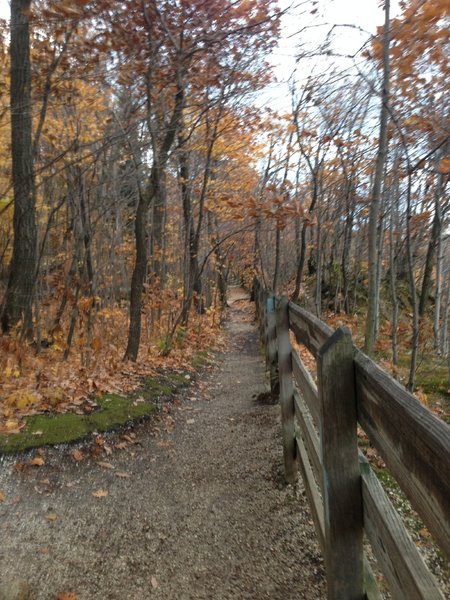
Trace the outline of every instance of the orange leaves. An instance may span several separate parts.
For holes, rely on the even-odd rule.
[[[57,2],[54,1],[50,3],[48,8],[43,9],[44,15],[51,18],[59,17],[70,19],[79,18],[83,13],[83,8],[87,6],[92,0],[64,0]]]
[[[73,458],[76,462],[80,462],[84,459],[84,455],[82,453],[79,449],[75,449],[75,450],[71,452],[71,454]]]
[[[442,159],[439,164],[438,167],[438,172],[442,174],[450,174],[450,157],[445,157],[447,158]]]
[[[57,520],[58,518],[57,514],[51,513],[47,515],[46,518],[48,521],[53,522]]]

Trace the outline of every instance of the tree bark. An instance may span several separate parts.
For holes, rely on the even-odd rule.
[[[167,162],[171,148],[181,121],[184,97],[181,74],[179,74],[174,106],[171,118],[161,145],[154,157],[149,186],[145,193],[141,193],[139,197],[135,220],[135,239],[136,251],[135,264],[132,277],[130,295],[130,321],[127,346],[124,358],[133,361],[137,360],[140,343],[141,328],[142,293],[147,271],[147,222],[148,210],[161,183],[160,175]]]
[[[13,220],[14,236],[13,251],[9,279],[1,313],[1,327],[5,333],[21,321],[23,335],[29,338],[33,335],[32,309],[35,287],[37,259],[37,229],[35,205],[35,193],[32,142],[31,85],[29,20],[30,0],[11,0],[11,41],[10,45],[11,67],[11,93],[12,172],[14,195],[14,213]]]
[[[434,215],[430,240],[428,246],[422,284],[419,306],[419,315],[421,319],[425,313],[427,307],[432,286],[432,275],[434,260],[436,253],[436,249],[438,248],[442,230],[442,216],[441,201],[445,185],[444,175],[440,173],[437,177],[436,187],[434,195]],[[439,165],[439,161],[444,157],[447,150],[447,143],[438,154],[436,161]]]
[[[377,314],[379,307],[378,264],[379,258],[378,223],[380,208],[384,168],[386,160],[388,144],[387,128],[389,112],[390,80],[390,60],[389,56],[390,42],[390,0],[385,0],[384,6],[385,14],[385,19],[383,41],[383,84],[381,106],[379,139],[375,174],[371,202],[369,218],[368,265],[368,310],[367,314],[364,351],[370,355],[373,351],[376,335]]]

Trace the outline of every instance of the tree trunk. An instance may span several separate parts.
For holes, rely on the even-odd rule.
[[[432,285],[432,275],[434,260],[442,229],[442,212],[440,202],[444,190],[445,182],[443,174],[439,173],[434,196],[434,215],[430,240],[428,246],[420,296],[419,311],[420,319],[425,313],[428,303]],[[437,164],[440,160],[444,156],[447,149],[445,145],[442,150],[438,155]]]
[[[344,237],[341,267],[343,287],[342,293],[344,310],[348,315],[350,312],[349,292],[350,284],[350,268],[349,268],[353,226],[355,207],[355,203],[352,183],[350,183],[347,190],[347,212],[344,229]]]
[[[448,337],[448,321],[449,317],[450,297],[450,268],[447,266],[446,279],[447,277],[446,285],[446,289],[443,307],[442,332],[440,337],[441,347],[440,349],[442,354],[447,355],[450,347]],[[450,382],[450,376],[449,379]]]
[[[399,177],[398,173],[399,165],[397,158],[393,162],[394,180],[393,188],[390,192],[390,200],[389,204],[390,212],[389,237],[389,277],[392,307],[392,362],[395,368],[398,364],[398,326],[399,304],[397,293],[397,260],[398,248],[397,239],[399,227],[398,211],[399,193]]]
[[[162,170],[160,174],[160,179],[158,187],[156,191],[153,206],[152,233],[152,248],[151,252],[153,260],[153,275],[159,279],[161,288],[164,287],[164,246],[166,205],[167,196],[166,187],[166,172]]]
[[[7,289],[1,313],[1,327],[5,333],[22,320],[22,332],[28,338],[32,337],[33,330],[32,317],[32,307],[35,287],[37,259],[37,225],[36,221],[32,142],[31,81],[29,26],[29,12],[32,0],[11,0],[11,41],[10,45],[11,67],[11,104],[12,172],[14,195],[14,215],[13,219],[14,235],[13,252]]]
[[[280,227],[276,221],[275,228],[275,256],[273,276],[272,288],[275,295],[277,295],[278,291],[279,283],[280,260],[281,238],[281,231]]]
[[[149,186],[145,193],[140,193],[138,203],[135,220],[135,241],[136,251],[135,264],[132,277],[130,295],[130,320],[127,346],[124,358],[136,362],[140,345],[141,327],[142,294],[147,270],[147,214],[156,192],[161,184],[160,173],[165,166],[169,157],[169,153],[172,146],[181,121],[184,101],[184,92],[181,73],[179,73],[173,111],[162,142],[160,148],[156,149],[157,153],[153,158],[153,163]]]
[[[406,244],[408,264],[408,274],[410,289],[412,308],[412,332],[411,355],[410,365],[407,389],[412,392],[414,388],[420,338],[420,326],[419,305],[417,297],[417,293],[416,284],[414,276],[414,260],[412,246],[412,235],[411,228],[412,208],[411,191],[412,185],[410,168],[408,163],[408,181],[406,205]]]
[[[135,264],[132,276],[130,295],[130,323],[127,348],[125,354],[125,358],[136,361],[140,344],[141,328],[141,296],[146,275],[147,265],[147,220],[148,208],[152,195],[150,190],[145,197],[140,196],[138,203],[135,219],[135,245],[136,249]]]
[[[372,194],[369,218],[368,265],[368,310],[367,314],[364,351],[370,355],[373,351],[375,341],[379,293],[378,277],[377,276],[379,256],[378,247],[378,225],[384,169],[388,145],[387,128],[389,112],[390,78],[390,60],[389,56],[390,42],[390,24],[389,20],[390,6],[390,0],[385,0],[384,6],[385,14],[385,20],[383,40],[383,83],[381,107],[379,140],[375,174]]]

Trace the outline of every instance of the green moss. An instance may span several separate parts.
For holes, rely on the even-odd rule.
[[[146,402],[137,402],[121,396],[112,394],[108,394],[102,398],[100,402],[101,410],[90,415],[86,418],[94,425],[94,430],[101,431],[107,431],[108,429],[123,425],[132,420],[139,419],[148,416],[154,412],[155,408],[154,404]]]
[[[26,426],[20,433],[11,435],[0,435],[0,452],[5,453],[21,452],[36,447],[72,442],[85,437],[95,431],[102,432],[124,425],[130,421],[148,416],[154,411],[154,405],[146,402],[137,402],[118,395],[108,394],[98,401],[101,410],[88,415],[81,415],[70,413],[55,415],[41,414],[26,418]]]
[[[379,468],[374,469],[377,476],[380,481],[386,489],[394,490],[398,490],[398,485],[395,480],[392,476],[387,469]]]
[[[144,378],[142,387],[129,397],[112,394],[108,394],[98,400],[99,410],[92,413],[79,415],[74,413],[68,413],[55,415],[41,414],[25,418],[26,426],[20,433],[10,435],[0,434],[0,453],[11,453],[22,452],[32,448],[63,443],[69,443],[83,438],[94,432],[104,432],[124,425],[132,421],[147,417],[155,410],[155,402],[162,397],[171,397],[179,388],[188,386],[190,382],[186,377],[187,373],[165,373],[167,374]],[[196,354],[191,364],[196,370],[204,367],[210,360],[210,355],[208,351],[203,351]]]
[[[177,388],[183,387],[187,387],[189,385],[189,381],[186,377],[187,373],[186,374],[176,373],[171,373],[167,375],[167,379]]]
[[[163,396],[170,396],[173,390],[165,379],[161,377],[146,377],[143,383],[143,387],[139,392],[138,390],[138,395],[144,394],[145,395],[149,395],[153,398],[157,398]]]

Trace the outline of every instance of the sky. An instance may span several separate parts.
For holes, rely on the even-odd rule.
[[[270,61],[274,65],[277,81],[264,96],[264,103],[272,104],[272,108],[281,110],[290,108],[290,92],[287,82],[295,69],[299,42],[307,42],[311,48],[320,45],[333,27],[332,48],[340,54],[354,55],[384,21],[383,1],[377,0],[319,0],[315,3],[311,0],[279,0],[279,4],[282,9],[289,9],[282,22],[282,37],[278,48],[274,53]],[[391,0],[391,18],[400,12],[399,0]],[[296,79],[301,81],[302,75],[310,74],[302,72],[302,66],[297,70]],[[314,64],[320,68],[321,57],[314,57]],[[313,9],[317,9],[316,13],[310,14]],[[327,63],[323,60],[324,70]],[[346,64],[342,59],[341,64]]]
[[[384,20],[382,2],[377,0],[311,0],[279,0],[279,6],[283,9],[291,8],[282,21],[282,36],[278,48],[273,54],[270,61],[274,66],[277,82],[261,97],[261,101],[278,110],[289,109],[290,103],[287,81],[293,72],[296,65],[297,46],[300,40],[308,40],[311,45],[318,45],[323,41],[333,25],[338,25],[334,28],[333,41],[333,48],[344,54],[354,54]],[[9,0],[0,0],[0,18],[9,18]],[[391,0],[391,15],[395,16],[399,11],[399,0]],[[314,15],[310,12],[316,8]],[[320,61],[319,57],[316,62]]]

